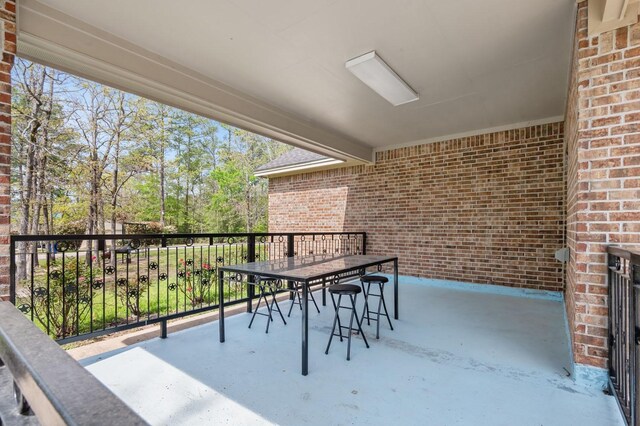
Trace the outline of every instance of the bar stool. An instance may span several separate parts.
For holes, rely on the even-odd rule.
[[[388,282],[387,278],[383,276],[369,275],[363,275],[360,279],[365,300],[362,316],[362,320],[367,319],[367,324],[370,325],[370,321],[377,321],[376,339],[379,339],[380,323],[380,316],[386,316],[392,331],[393,327],[387,309],[384,297],[384,284]],[[373,311],[369,310],[368,298],[372,296],[379,298],[377,311]],[[371,293],[371,284],[378,285],[379,293]],[[370,314],[378,314],[375,319],[371,318]],[[381,312],[381,308],[384,308],[384,313]],[[365,290],[365,283],[367,284],[367,288]]]
[[[290,317],[294,304],[299,305],[301,311],[302,309],[302,301],[301,303],[302,295],[302,284],[294,283],[295,286],[293,290],[293,297],[287,317]],[[312,292],[310,288],[308,292],[309,300],[313,302],[318,313],[320,313],[320,311]]]
[[[264,278],[256,277],[258,287],[260,292],[258,301],[249,324],[248,328],[252,328],[251,327],[256,315],[262,315],[268,317],[265,333],[268,333],[270,324],[273,320],[273,315],[271,314],[275,311],[279,313],[285,326],[286,322],[277,302],[276,297],[276,290],[282,286],[282,281],[271,278]],[[264,298],[268,313],[258,312],[261,302]],[[270,305],[267,297],[271,295],[271,301]]]
[[[331,344],[333,336],[339,336],[342,343],[343,339],[342,329],[346,329],[348,334],[347,360],[350,360],[350,356],[351,340],[353,331],[357,331],[361,334],[364,340],[366,347],[370,347],[362,329],[360,320],[357,315],[356,308],[356,303],[357,295],[362,291],[359,286],[351,284],[336,284],[329,287],[329,291],[335,310],[335,315],[331,334],[325,353],[327,355]],[[341,325],[339,313],[340,309],[346,309],[351,311],[349,326],[347,327]],[[350,300],[350,305],[342,306],[341,303],[342,296],[348,296]],[[358,328],[354,330],[352,326],[354,318],[355,318]],[[338,301],[336,305],[334,296],[336,293],[338,296]],[[339,334],[335,333],[336,324],[338,324]]]

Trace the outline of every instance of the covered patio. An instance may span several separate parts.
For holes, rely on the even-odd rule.
[[[0,3],[1,62],[0,67],[0,299],[0,308],[11,315],[11,328],[0,317],[0,351],[18,385],[43,424],[53,418],[72,423],[120,406],[127,424],[159,424],[454,424],[597,425],[640,424],[640,339],[640,112],[640,2],[623,0],[295,1],[254,2],[239,0],[176,2],[161,0],[93,2],[61,0],[6,0]],[[268,232],[231,234],[155,234],[153,243],[141,246],[141,235],[11,235],[12,70],[14,55],[297,147],[256,174],[269,178]],[[302,257],[317,254],[397,256],[400,276],[400,318],[376,340],[369,325],[370,349],[354,336],[351,361],[345,361],[346,344],[334,341],[328,356],[323,354],[334,313],[328,306],[309,318],[309,376],[300,376],[300,312],[295,311],[285,327],[276,317],[267,335],[261,318],[248,330],[249,313],[227,318],[226,342],[220,344],[215,321],[83,360],[83,370],[55,344],[46,351],[68,362],[63,369],[49,363],[39,350],[53,339],[62,344],[154,323],[161,325],[161,335],[172,319],[256,300],[248,275],[211,297],[210,284],[223,265]],[[61,269],[39,268],[39,280],[16,277],[16,248],[24,241],[37,248],[39,240],[61,247]],[[367,55],[409,99],[391,101],[350,67]],[[101,254],[102,278],[93,274],[92,246],[68,242],[118,239],[126,243],[126,260],[109,267]],[[51,287],[57,289],[62,331],[50,330]],[[46,313],[46,337],[32,324],[37,307]],[[114,317],[105,316],[107,286],[113,299]],[[85,329],[80,325],[81,307],[90,311]],[[166,293],[167,308],[149,301]],[[201,295],[186,283],[197,278]],[[77,269],[66,275],[67,258]],[[81,278],[78,265],[89,266]]]
[[[447,282],[400,277],[400,319],[394,322],[394,332],[383,323],[379,340],[375,340],[375,325],[365,327],[372,348],[366,349],[362,340],[354,335],[351,360],[346,362],[346,344],[335,340],[327,356],[324,351],[331,328],[333,309],[328,305],[310,317],[310,372],[306,377],[300,375],[300,312],[296,307],[285,327],[277,315],[267,335],[264,330],[266,318],[259,316],[252,328],[247,329],[251,314],[243,313],[227,318],[227,341],[219,344],[217,322],[170,334],[166,340],[156,339],[81,360],[82,364],[120,398],[151,424],[205,424],[216,423],[245,424],[379,424],[596,425],[624,425],[615,401],[600,390],[577,386],[568,374],[572,361],[562,301],[550,293],[513,291],[501,294],[478,287],[453,286]],[[281,302],[285,315],[289,302]]]

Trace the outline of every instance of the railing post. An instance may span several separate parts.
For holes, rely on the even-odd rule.
[[[367,244],[366,232],[363,232],[362,235],[362,254],[365,255],[366,255],[366,242]]]
[[[160,323],[160,338],[164,339],[167,338],[167,320],[162,320]]]
[[[16,263],[15,258],[16,252],[16,247],[15,240],[10,236],[10,241],[9,254],[10,258],[9,279],[9,300],[14,306],[16,302]]]
[[[613,301],[614,293],[614,274],[612,268],[616,267],[614,256],[610,253],[607,253],[607,262],[608,266],[607,271],[607,279],[608,295],[607,299],[608,307],[608,336],[609,334],[608,343],[608,350],[609,358],[608,367],[610,380],[615,374],[615,370],[613,360],[614,346],[616,337],[614,333],[613,314],[614,305]],[[615,390],[610,388],[610,392],[615,395]]]
[[[632,385],[630,389],[631,393],[631,425],[638,425],[638,414],[640,411],[640,401],[638,397],[640,394],[640,363],[638,362],[640,346],[639,344],[640,332],[640,321],[638,317],[640,310],[638,304],[638,292],[640,289],[640,256],[631,253],[629,262],[630,276],[631,292],[633,299],[631,306],[632,311],[631,318],[633,322],[632,329],[634,333],[632,349],[630,352],[631,356],[629,367],[633,375]]]
[[[255,294],[255,289],[254,285],[250,284],[255,282],[255,276],[250,274],[247,278],[247,298],[248,296],[247,305],[247,312],[250,313],[252,312],[252,304]],[[255,248],[256,238],[255,234],[252,234],[247,237],[248,238],[247,247],[248,251],[247,256],[247,262],[255,262],[256,246]]]
[[[287,257],[294,257],[295,253],[294,246],[295,241],[294,234],[287,234]],[[290,291],[290,300],[294,300],[294,295],[292,291],[294,288],[294,282],[292,281],[287,281],[287,287]]]

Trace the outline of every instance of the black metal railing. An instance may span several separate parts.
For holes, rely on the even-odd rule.
[[[34,414],[39,424],[72,425],[95,424],[140,425],[148,424],[111,392],[90,373],[74,360],[69,355],[25,318],[14,306],[7,302],[0,302],[0,376],[4,385],[13,387],[13,392],[2,392],[3,395],[14,393],[16,406],[7,410],[8,404],[3,399],[0,414],[0,424],[36,424],[26,416]]]
[[[628,425],[638,425],[638,380],[639,376],[638,351],[638,346],[640,342],[640,320],[638,316],[640,312],[638,302],[640,283],[640,253],[615,247],[608,247],[608,286],[609,290],[608,299],[609,315],[608,319],[609,327],[609,384],[611,393],[615,396]]]
[[[218,308],[217,268],[225,265],[316,254],[365,254],[366,233],[238,233],[233,234],[155,234],[12,236],[10,243],[10,299],[20,311],[46,333],[60,343],[66,343],[112,332],[159,322],[166,338],[166,321]],[[225,306],[245,302],[250,312],[254,294],[253,277],[249,276],[240,281],[227,281],[223,295]]]

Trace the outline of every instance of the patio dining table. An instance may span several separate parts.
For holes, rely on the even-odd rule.
[[[359,255],[328,255],[324,254],[301,257],[291,257],[266,261],[254,262],[233,265],[221,266],[218,271],[219,301],[219,334],[220,342],[225,342],[224,301],[223,290],[226,272],[232,280],[240,281],[245,274],[249,277],[254,277],[252,281],[247,280],[248,284],[255,285],[263,278],[268,278],[286,281],[300,284],[302,288],[302,375],[308,375],[308,350],[309,344],[308,321],[308,294],[310,290],[310,286],[316,283],[323,283],[323,290],[326,284],[336,283],[341,280],[366,274],[366,268],[377,267],[380,272],[384,264],[393,262],[394,272],[394,317],[398,320],[398,258],[393,256]]]

